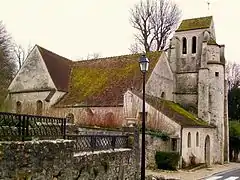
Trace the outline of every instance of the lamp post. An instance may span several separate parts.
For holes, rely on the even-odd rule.
[[[140,68],[141,71],[143,75],[143,94],[142,101],[143,99],[142,110],[142,147],[141,164],[141,180],[144,180],[145,178],[145,81],[146,73],[148,70],[149,66],[149,62],[148,57],[147,59],[145,55],[142,55],[139,60]]]

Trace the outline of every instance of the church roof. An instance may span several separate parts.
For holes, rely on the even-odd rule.
[[[206,17],[194,18],[190,19],[186,19],[182,21],[179,27],[176,31],[176,32],[192,30],[201,29],[206,29],[210,27],[211,25],[211,23],[213,18],[212,16],[208,16]]]
[[[178,104],[174,103],[174,102],[162,99],[154,96],[148,95],[146,95],[146,102],[153,107],[164,114],[166,116],[173,120],[180,125],[184,127],[214,127],[210,125],[205,121],[203,120],[198,118],[193,114],[189,112],[183,108]],[[138,93],[134,92],[139,98],[142,98],[142,95]]]
[[[208,41],[207,44],[210,45],[218,45],[215,39],[211,37]]]
[[[68,106],[82,107],[85,106],[123,106],[123,101],[124,93],[129,89],[133,89],[137,91],[141,90],[142,86],[142,75],[139,66],[139,61],[140,54],[135,54],[131,55],[126,55],[114,57],[102,58],[98,59],[73,62],[69,82],[69,87],[68,92],[55,106],[65,107]],[[150,76],[152,71],[160,58],[161,52],[151,52],[146,54],[150,61],[150,65],[149,70],[147,74],[147,78]]]
[[[68,59],[54,53],[48,50],[43,48],[38,45],[36,45],[45,63],[49,73],[56,87],[59,91],[68,91],[69,77],[71,69],[71,65],[72,61]]]

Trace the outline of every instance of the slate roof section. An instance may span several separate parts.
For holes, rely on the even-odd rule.
[[[166,116],[173,120],[177,123],[183,127],[197,127],[210,128],[214,128],[214,126],[210,125],[205,121],[201,119],[197,118],[197,116],[189,112],[183,108],[178,104],[171,101],[166,100],[156,97],[150,95],[146,95],[145,98],[147,103],[153,107],[160,112],[161,112]],[[136,92],[132,92],[140,98],[142,99],[142,94]]]
[[[72,61],[68,59],[50,51],[38,45],[36,45],[45,63],[49,73],[57,89],[57,90],[66,92],[68,91],[69,77],[71,71],[71,67]]]
[[[129,89],[140,91],[142,87],[142,74],[140,70],[138,61],[141,55],[142,54],[134,54],[132,55],[127,55],[114,57],[102,58],[98,59],[75,62],[73,64],[69,86],[69,92],[54,106],[59,107],[84,107],[89,106],[94,107],[105,106],[112,107],[119,106],[123,106],[124,93]],[[151,74],[161,55],[161,52],[151,52],[146,54],[150,61],[150,65],[149,70],[147,73],[147,79]]]
[[[186,19],[182,21],[179,27],[176,31],[176,32],[192,30],[201,29],[206,29],[210,27],[212,22],[213,18],[212,16],[208,16],[206,17],[194,18],[190,19]]]

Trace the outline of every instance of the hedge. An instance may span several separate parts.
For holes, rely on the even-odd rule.
[[[178,163],[180,159],[180,154],[177,152],[166,152],[158,151],[157,153],[156,151],[155,158],[156,164],[158,168],[158,169],[175,170],[177,169]]]

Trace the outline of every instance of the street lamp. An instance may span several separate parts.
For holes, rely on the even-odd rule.
[[[148,70],[149,66],[149,62],[148,58],[144,55],[142,55],[139,60],[140,68],[140,69],[143,74],[143,94],[142,101],[143,99],[142,110],[142,148],[141,165],[141,180],[144,180],[145,178],[145,79],[146,73]]]

